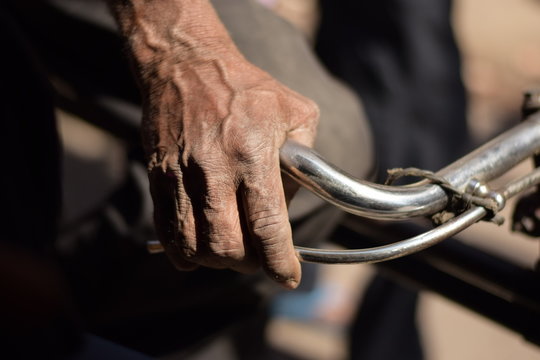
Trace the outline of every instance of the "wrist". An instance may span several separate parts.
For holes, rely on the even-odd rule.
[[[150,35],[141,31],[136,31],[127,38],[128,42],[128,48],[135,61],[143,66],[158,61],[169,61],[179,64],[190,62],[199,62],[210,61],[216,59],[222,59],[226,61],[235,61],[242,56],[237,49],[229,37],[224,37],[214,34],[210,31],[187,32],[185,29],[168,29],[163,32],[158,33],[154,33]]]
[[[120,31],[127,43],[131,55],[137,66],[144,67],[156,62],[171,62],[176,64],[211,61],[218,59],[233,62],[242,57],[227,32],[208,0],[108,0],[119,25]]]

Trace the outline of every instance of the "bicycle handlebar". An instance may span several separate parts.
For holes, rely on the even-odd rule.
[[[324,160],[313,150],[288,140],[282,148],[280,154],[282,170],[302,185],[329,202],[352,214],[374,219],[402,219],[420,216],[432,215],[445,208],[448,202],[448,196],[440,186],[423,182],[405,186],[385,186],[354,178]],[[536,152],[540,149],[540,114],[530,118],[511,129],[464,157],[436,173],[437,176],[443,178],[455,188],[466,192],[472,178],[480,182],[494,179]]]
[[[364,217],[383,220],[397,220],[423,216],[430,216],[446,208],[451,200],[447,193],[441,186],[422,181],[415,184],[403,186],[390,186],[377,184],[355,178],[326,161],[313,150],[292,141],[286,141],[280,152],[280,158],[282,170],[302,185],[325,200],[350,213]],[[540,173],[539,169],[497,191],[491,191],[484,182],[497,178],[525,159],[540,152],[540,112],[537,112],[518,125],[502,134],[479,148],[436,173],[437,177],[443,179],[460,192],[493,199],[498,206],[496,211],[501,211],[507,199],[524,190],[540,183]],[[490,212],[482,206],[472,206],[471,208],[436,228],[418,236],[391,244],[367,249],[347,250],[329,250],[295,247],[300,260],[307,262],[326,263],[373,263],[397,258],[420,251],[456,234],[485,217]],[[148,247],[150,252],[163,251],[158,242],[151,242]]]
[[[283,171],[292,177],[302,185],[327,201],[350,213],[374,219],[401,219],[434,214],[444,209],[450,200],[446,193],[440,185],[428,184],[424,181],[406,186],[388,186],[375,184],[352,177],[321,158],[315,151],[288,140],[281,150],[280,156]],[[500,204],[497,212],[501,210],[508,198],[540,182],[540,171],[536,171],[496,192],[490,191],[482,182],[494,179],[540,150],[540,114],[537,113],[515,127],[492,140],[476,150],[438,172],[437,176],[444,179],[455,188],[461,191],[492,197]],[[302,261],[320,263],[373,263],[397,258],[420,251],[456,234],[485,217],[489,213],[484,207],[475,206],[440,226],[423,234],[391,244],[367,249],[349,250],[327,250],[296,247],[298,256]]]

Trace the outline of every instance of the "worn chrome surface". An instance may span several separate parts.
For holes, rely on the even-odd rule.
[[[365,263],[374,263],[394,259],[415,253],[437,244],[445,239],[454,235],[467,228],[488,215],[488,211],[484,208],[475,206],[434,229],[414,237],[387,245],[365,249],[347,250],[336,250],[316,249],[300,247],[296,247],[298,257],[301,261],[308,262],[330,264]],[[485,194],[489,196],[501,197],[503,203],[510,198],[540,183],[540,170],[536,169],[529,174],[508,184],[503,188],[496,191],[490,191]],[[501,204],[499,211],[503,208]]]
[[[503,196],[507,199],[512,197],[536,185],[540,184],[540,168],[537,168],[530,173],[524,176],[509,183],[505,188],[503,192]]]
[[[324,199],[350,213],[373,219],[400,219],[431,215],[441,210],[446,206],[448,199],[446,194],[439,186],[423,183],[404,186],[385,186],[353,178],[324,160],[315,151],[287,140],[281,151],[281,159],[282,169],[305,187]],[[471,178],[486,181],[496,178],[526,158],[534,154],[540,147],[540,114],[536,113],[527,120],[499,136],[473,152],[438,172],[437,175],[443,177],[456,188],[464,190]]]
[[[301,261],[308,262],[330,264],[365,263],[373,263],[390,260],[412,254],[432,246],[454,235],[467,228],[487,215],[487,210],[481,207],[474,207],[432,230],[414,237],[387,245],[365,249],[351,250],[331,250],[296,247],[298,256]],[[523,177],[511,182],[497,192],[491,191],[486,192],[485,196],[493,196],[489,194],[496,194],[503,198],[503,202],[519,193],[539,184],[540,182],[540,169],[536,169]]]

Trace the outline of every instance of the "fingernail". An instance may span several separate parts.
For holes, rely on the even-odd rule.
[[[293,279],[289,279],[284,282],[282,282],[282,285],[288,289],[290,289],[292,290],[297,288],[299,284],[298,281],[297,281]]]

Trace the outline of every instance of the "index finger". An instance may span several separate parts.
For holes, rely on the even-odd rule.
[[[277,151],[275,153],[262,156],[263,160],[252,166],[245,174],[241,185],[246,221],[253,245],[256,249],[266,272],[275,281],[288,288],[293,289],[298,286],[301,276],[301,268],[293,246],[291,226],[289,222],[286,202],[279,164],[279,155]]]

